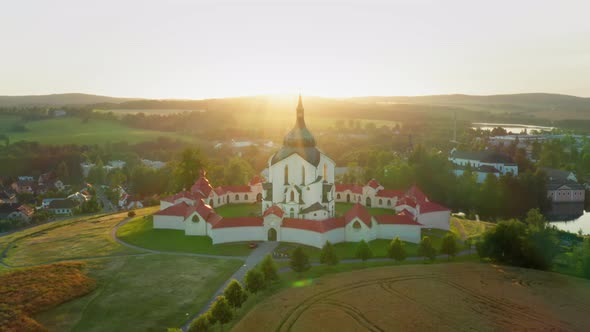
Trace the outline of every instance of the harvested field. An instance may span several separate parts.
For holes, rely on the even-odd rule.
[[[555,330],[582,331],[587,329],[587,313],[590,308],[590,281],[542,271],[475,263],[459,263],[434,265],[412,265],[381,268],[331,275],[314,280],[309,286],[291,288],[275,295],[260,303],[239,322],[235,326],[234,331],[390,331],[395,330],[426,331],[505,330]]]

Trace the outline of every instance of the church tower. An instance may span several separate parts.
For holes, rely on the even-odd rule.
[[[335,163],[316,146],[316,140],[305,124],[304,109],[301,96],[299,96],[298,104],[296,110],[296,121],[295,125],[284,138],[283,145],[269,160],[269,178],[267,183],[263,184],[263,202],[262,207],[263,211],[274,205],[279,206],[284,212],[286,217],[319,220],[327,219],[334,216],[335,209],[334,190],[334,175]]]

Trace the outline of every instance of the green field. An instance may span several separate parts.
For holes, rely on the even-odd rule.
[[[486,230],[495,226],[495,224],[489,222],[473,220],[457,218],[458,217],[451,217],[451,231],[455,233],[459,237],[463,239],[470,238],[476,238],[482,235]]]
[[[351,209],[354,204],[355,203],[337,203],[335,204],[336,214],[338,216],[342,216]],[[382,215],[387,214],[395,214],[395,211],[390,209],[380,208],[367,208],[367,209],[372,216]]]
[[[113,114],[118,115],[133,114],[142,113],[151,115],[156,114],[163,114],[161,115],[181,113],[185,112],[200,111],[200,110],[175,109],[94,109],[93,112],[104,113],[112,112]]]
[[[83,123],[82,119],[67,117],[53,119],[34,121],[24,123],[27,130],[23,132],[7,132],[11,142],[22,141],[35,141],[44,144],[103,144],[109,142],[118,142],[125,141],[129,143],[134,143],[152,140],[158,137],[168,137],[173,139],[190,140],[187,137],[178,133],[146,130],[128,127],[120,123],[112,121],[90,119],[87,123]]]
[[[250,203],[245,204],[230,204],[219,207],[215,207],[215,212],[221,216],[229,218],[233,217],[254,216],[261,216],[261,204],[259,203],[254,204]]]
[[[166,255],[149,255],[145,256],[112,258],[89,262],[89,275],[98,280],[98,289],[88,295],[61,305],[55,308],[37,315],[36,319],[51,331],[164,331],[169,327],[182,325],[187,318],[187,313],[192,315],[207,303],[218,287],[238,269],[242,262],[237,260],[225,260]]]
[[[18,266],[48,263],[61,260],[121,255],[126,254],[135,254],[139,251],[120,245],[112,239],[110,233],[112,228],[127,217],[126,212],[95,218],[89,218],[78,221],[70,221],[48,230],[41,229],[24,236],[13,242],[4,259],[7,264]],[[153,213],[155,208],[146,208],[135,211],[140,216]]]
[[[246,243],[234,243],[213,245],[211,238],[204,236],[186,236],[184,231],[178,230],[153,229],[153,224],[151,216],[146,218],[137,218],[124,225],[118,230],[117,235],[120,239],[128,243],[138,246],[155,250],[184,252],[202,254],[206,254],[226,256],[247,256],[251,250]]]

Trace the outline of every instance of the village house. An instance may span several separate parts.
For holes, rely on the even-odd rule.
[[[78,202],[71,199],[64,198],[60,199],[54,199],[50,201],[46,209],[53,214],[58,215],[73,215],[75,208],[79,206]]]
[[[518,165],[507,155],[502,153],[489,150],[479,151],[461,151],[453,148],[448,159],[455,165],[454,172],[456,176],[460,176],[464,173],[466,169],[470,169],[476,176],[476,181],[479,183],[483,183],[488,175],[491,174],[497,177],[510,173],[511,173],[515,176],[518,175]]]
[[[430,200],[415,186],[404,192],[384,189],[377,181],[372,180],[364,186],[348,185],[338,185],[334,183],[335,163],[317,147],[315,139],[305,125],[303,105],[300,97],[297,108],[296,125],[285,137],[282,147],[268,159],[268,180],[257,177],[247,185],[212,187],[203,170],[191,189],[161,200],[160,209],[153,217],[153,228],[158,229],[172,229],[184,231],[187,236],[209,236],[214,244],[241,241],[280,241],[298,243],[321,248],[327,240],[333,243],[367,241],[378,239],[391,239],[397,235],[403,240],[416,243],[420,241],[421,228],[425,227],[449,230],[450,210]],[[216,213],[214,207],[236,203],[251,203],[261,201],[261,215],[225,218]],[[336,216],[335,202],[351,202],[353,206],[342,216]],[[391,209],[391,214],[372,217],[367,207],[381,207]]]

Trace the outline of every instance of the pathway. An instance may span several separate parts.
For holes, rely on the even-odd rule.
[[[182,328],[183,331],[187,331],[190,325],[198,316],[207,311],[218,296],[222,295],[224,290],[231,281],[231,280],[236,279],[242,283],[245,274],[263,260],[266,255],[271,254],[278,245],[278,242],[261,242],[257,248],[247,257],[244,264],[227,280],[224,283],[216,292],[205,306],[196,314],[188,320]]]

